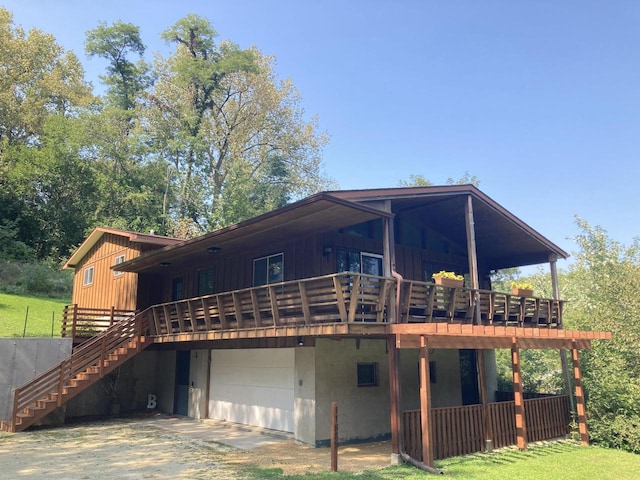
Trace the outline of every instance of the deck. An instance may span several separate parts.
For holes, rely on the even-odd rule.
[[[271,336],[389,334],[388,327],[390,323],[450,325],[452,333],[460,326],[470,326],[530,328],[550,330],[562,329],[563,301],[534,297],[527,297],[485,290],[446,287],[428,282],[402,281],[399,287],[395,279],[347,272],[213,294],[155,305],[142,312],[149,327],[148,334],[158,341],[178,341],[190,339],[215,340]],[[81,309],[76,306],[69,306],[64,310],[62,335],[82,339],[103,331],[119,319],[126,318],[134,312],[113,310]]]

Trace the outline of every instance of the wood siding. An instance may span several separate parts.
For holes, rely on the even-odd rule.
[[[156,303],[172,301],[172,284],[174,279],[182,278],[184,285],[184,298],[198,297],[198,271],[210,268],[214,269],[214,293],[226,292],[251,287],[253,280],[253,259],[280,253],[284,253],[284,281],[315,277],[337,273],[337,250],[343,249],[383,255],[382,241],[338,232],[326,232],[315,235],[297,238],[247,251],[240,255],[225,255],[224,251],[212,254],[203,261],[202,257],[173,268],[170,264],[159,276],[141,275],[138,308],[145,308]],[[424,264],[429,264],[438,269],[446,267],[457,272],[465,272],[468,267],[466,258],[456,255],[436,252],[424,249],[396,245],[396,260],[397,270],[407,279],[424,280]],[[331,253],[324,256],[323,251],[326,246],[331,247]]]
[[[125,255],[125,261],[140,256],[138,244],[133,244],[125,237],[108,233],[105,233],[84,257],[75,268],[72,303],[87,308],[109,308],[113,306],[117,309],[128,310],[136,310],[137,274],[133,273],[126,273],[116,276],[111,268],[115,263],[116,256]],[[92,266],[94,267],[93,283],[87,286],[83,285],[84,271]]]

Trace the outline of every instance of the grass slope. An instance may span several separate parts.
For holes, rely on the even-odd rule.
[[[25,317],[28,309],[26,332],[25,337],[52,337],[52,316],[53,318],[53,336],[59,338],[63,307],[70,303],[70,299],[58,299],[13,295],[0,293],[0,337],[22,337],[25,325]]]
[[[435,466],[443,470],[445,478],[458,478],[468,480],[583,480],[587,479],[610,480],[635,480],[640,478],[640,456],[624,451],[594,447],[582,447],[573,442],[563,441],[541,445],[531,446],[525,453],[515,449],[503,449],[489,454],[481,453],[437,461]],[[279,468],[249,470],[246,474],[257,479],[273,479],[286,478],[290,480],[360,480],[364,479],[379,480],[401,479],[405,480],[434,479],[439,477],[406,465],[388,467],[381,470],[354,473],[340,472],[335,473],[327,472],[315,474],[296,475],[284,477]]]

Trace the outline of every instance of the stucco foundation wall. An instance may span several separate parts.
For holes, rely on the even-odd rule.
[[[175,390],[176,351],[157,351],[157,368],[158,376],[156,388],[157,402],[157,408],[163,412],[171,414],[174,412]]]
[[[68,418],[88,416],[114,414],[131,411],[137,411],[146,409],[149,394],[156,394],[157,380],[157,363],[159,352],[153,351],[143,351],[110,373],[70,400],[67,404],[67,410],[66,414]]]
[[[59,363],[71,354],[72,346],[72,340],[68,338],[51,339],[47,338],[0,338],[0,418],[5,420],[11,418],[13,405],[13,390],[18,387]]]
[[[315,348],[316,378],[316,445],[326,444],[330,438],[331,402],[338,402],[339,441],[366,440],[385,437],[390,434],[388,356],[386,352],[386,340],[374,339],[360,339],[358,347],[356,339],[343,339],[339,341],[327,339],[317,339]],[[367,363],[374,362],[378,364],[378,380],[378,386],[357,387],[357,366],[359,362]]]
[[[430,352],[430,361],[435,367],[435,382],[431,382],[432,404],[433,408],[462,405],[462,393],[461,388],[459,350],[451,349],[436,349]],[[419,385],[419,349],[401,349],[400,354],[401,388],[401,410],[420,410]],[[485,362],[485,378],[487,389],[487,397],[489,402],[495,402],[495,392],[497,388],[497,375],[494,350],[484,350]]]
[[[315,347],[299,347],[295,349],[294,386],[294,438],[298,441],[308,444],[315,445],[316,435],[316,376],[315,371],[316,367],[315,352]]]

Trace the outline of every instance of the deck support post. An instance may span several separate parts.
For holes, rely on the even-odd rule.
[[[520,360],[519,349],[516,338],[513,337],[512,342],[511,353],[513,376],[514,392],[515,414],[515,421],[517,441],[517,445],[520,450],[527,450],[526,420],[525,422],[524,400],[520,366]]]
[[[479,297],[478,299],[479,280],[478,267],[476,246],[475,231],[472,196],[470,194],[465,205],[465,221],[470,280],[473,298],[472,297],[473,319],[473,324],[481,324]]]
[[[433,467],[434,456],[432,438],[431,405],[430,374],[429,353],[427,336],[423,335],[420,338],[419,372],[420,382],[420,400],[421,422],[422,454],[422,462],[429,467]]]
[[[487,396],[485,362],[484,353],[485,351],[481,349],[476,349],[476,360],[477,368],[480,399],[482,407],[483,425],[485,441],[485,450],[489,452],[493,451],[493,438],[492,425],[490,415],[490,411]]]
[[[400,383],[398,363],[398,349],[396,345],[396,335],[389,335],[387,338],[387,346],[389,366],[390,409],[391,439],[392,448],[391,459],[391,464],[397,464],[400,460],[400,440],[401,432],[400,409]]]
[[[570,410],[572,417],[575,417],[575,401],[572,392],[569,369],[565,349],[560,349],[559,354],[561,363],[561,367],[564,384],[564,389],[569,399]],[[550,254],[549,258],[552,287],[552,298],[558,301],[560,297],[559,293],[559,289],[557,269],[557,254]]]
[[[574,378],[576,402],[576,410],[581,444],[585,446],[589,446],[589,438],[586,417],[586,412],[580,365],[579,352],[576,341],[572,340],[572,354]]]

